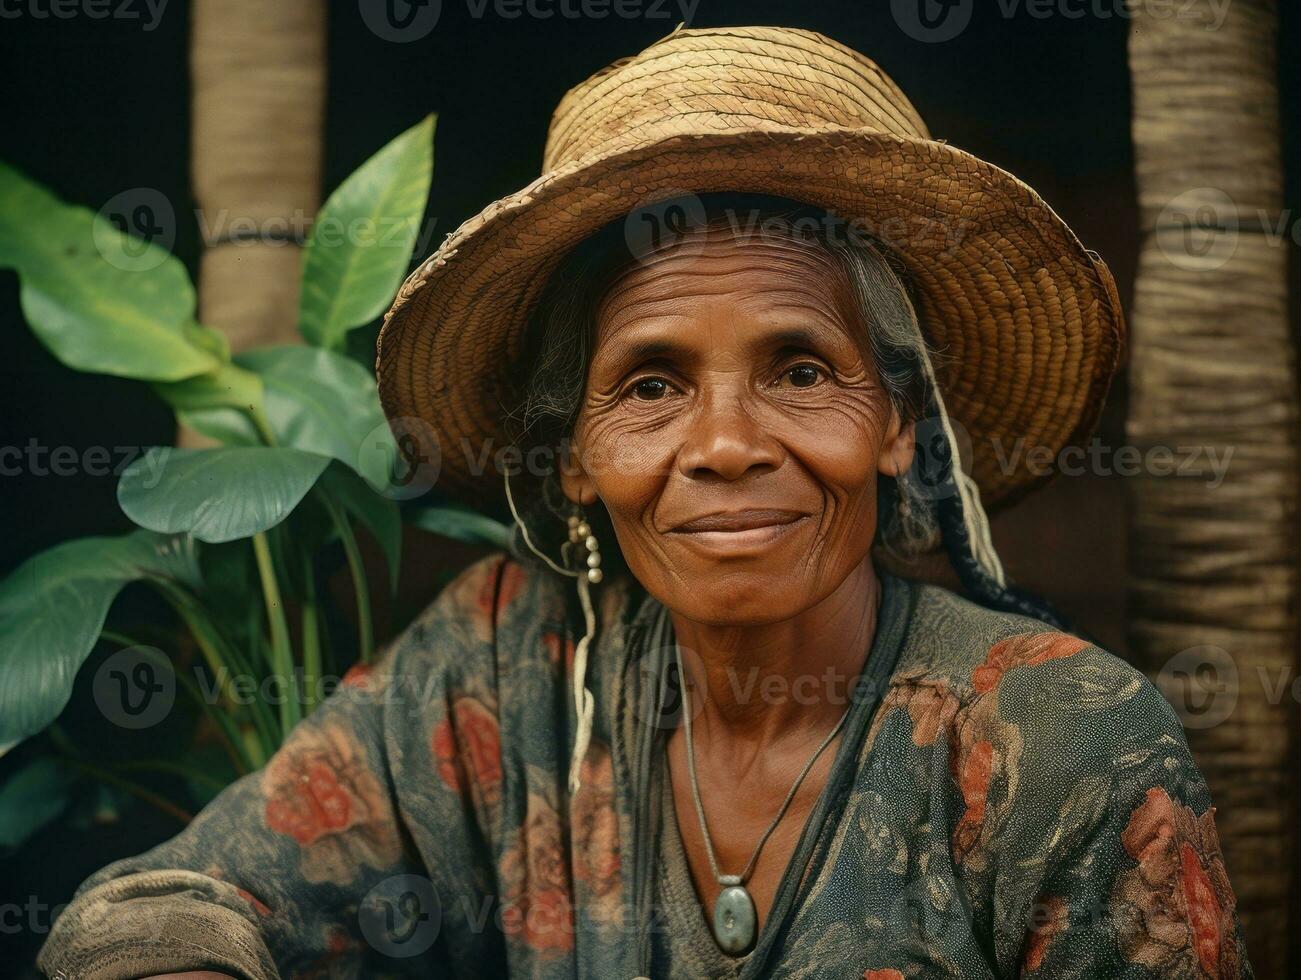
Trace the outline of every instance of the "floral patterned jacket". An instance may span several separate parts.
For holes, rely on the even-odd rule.
[[[39,961],[49,976],[115,979],[205,967],[248,978],[384,976],[635,978],[649,972],[657,803],[654,756],[664,736],[657,678],[666,650],[645,640],[664,610],[628,579],[611,579],[597,591],[600,629],[588,678],[598,707],[579,792],[569,800],[565,784],[574,726],[569,674],[579,616],[569,581],[496,553],[465,570],[370,670],[353,670],[333,697],[297,727],[268,765],[231,786],[173,840],[92,875],[56,922]],[[1086,977],[1230,978],[1250,975],[1207,793],[1171,708],[1141,675],[1104,651],[1033,621],[983,609],[943,589],[887,577],[869,667],[883,682],[852,709],[829,777],[742,975],[791,978]]]

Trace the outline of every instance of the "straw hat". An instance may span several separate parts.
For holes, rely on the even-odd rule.
[[[483,462],[508,443],[502,422],[528,316],[549,274],[572,247],[605,225],[641,207],[689,192],[740,191],[782,196],[827,209],[876,235],[902,260],[913,282],[948,413],[964,427],[971,441],[970,471],[987,505],[1005,504],[1044,478],[1026,465],[1027,449],[1044,446],[1054,453],[1089,436],[1118,363],[1124,330],[1115,284],[1107,267],[1024,182],[985,161],[931,137],[915,109],[875,62],[814,32],[770,27],[679,29],[635,56],[616,61],[566,93],[552,117],[541,177],[465,222],[404,282],[381,331],[377,367],[381,400],[393,424],[429,426],[441,451],[441,486],[481,506],[502,499],[501,474]]]

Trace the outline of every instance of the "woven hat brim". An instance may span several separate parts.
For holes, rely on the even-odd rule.
[[[441,489],[472,504],[497,506],[503,498],[501,475],[493,465],[495,451],[510,444],[502,424],[529,314],[551,272],[570,249],[608,223],[652,202],[680,194],[737,191],[779,195],[821,207],[874,228],[909,270],[949,413],[971,437],[971,472],[988,507],[1005,506],[1052,475],[1043,468],[1043,449],[1052,456],[1090,436],[1121,355],[1125,329],[1114,282],[1108,269],[1027,184],[992,164],[944,143],[847,128],[797,129],[768,127],[764,132],[672,135],[610,156],[582,159],[552,171],[463,223],[404,283],[381,331],[377,367],[381,400],[390,421],[416,420],[438,440]]]

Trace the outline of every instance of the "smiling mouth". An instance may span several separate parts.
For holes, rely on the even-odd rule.
[[[765,545],[784,536],[807,521],[809,514],[793,511],[769,509],[754,509],[742,511],[703,515],[675,527],[669,533],[714,550],[727,550],[731,551]]]

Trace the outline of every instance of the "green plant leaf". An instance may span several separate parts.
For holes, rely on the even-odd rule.
[[[11,776],[0,789],[0,847],[11,848],[21,846],[27,839],[61,814],[69,805],[76,776],[51,758],[38,758]]]
[[[371,532],[384,554],[388,568],[391,588],[396,589],[400,565],[402,537],[401,516],[396,502],[378,493],[350,469],[334,464],[325,472],[320,484],[321,490],[331,496],[343,509]]]
[[[21,283],[20,299],[26,320],[37,337],[63,363],[78,370],[146,380],[173,381],[218,369],[224,340],[194,322],[195,294],[183,264],[160,247],[120,232],[109,220],[83,207],[69,205],[7,165],[0,163],[0,266],[17,270]]]
[[[96,643],[111,604],[125,584],[145,578],[163,578],[198,587],[200,579],[193,539],[136,531],[120,538],[89,538],[68,542],[32,557],[0,582],[0,752],[42,729],[58,715],[68,700],[75,675]]]
[[[407,521],[414,526],[453,539],[473,543],[484,543],[496,547],[509,549],[512,533],[509,527],[471,510],[447,506],[412,510],[407,513]]]
[[[342,183],[318,213],[305,249],[301,290],[299,328],[304,338],[314,346],[342,348],[347,332],[378,317],[390,304],[407,270],[429,194],[432,172],[435,117],[431,115],[389,143]]]
[[[373,373],[347,357],[329,350],[294,345],[256,349],[236,355],[236,365],[261,377],[264,387],[264,414],[279,445],[330,456],[357,472],[379,491],[389,486],[392,468],[398,452],[380,403]],[[247,418],[239,418],[227,409],[186,411],[181,419],[203,433],[231,445],[246,445],[258,442],[257,432]]]
[[[140,526],[163,533],[189,533],[203,542],[220,543],[248,537],[273,527],[286,518],[314,485],[330,460],[324,456],[287,448],[253,447],[223,447],[211,449],[183,449],[156,446],[126,469],[118,484],[118,501],[124,512]]]

